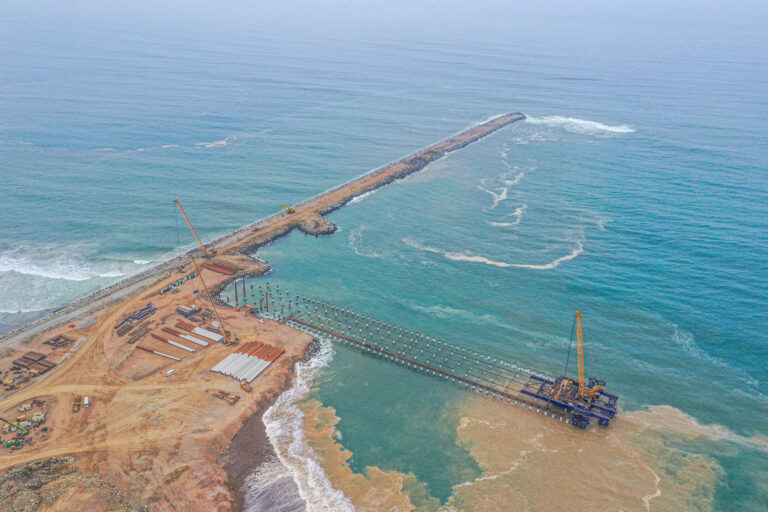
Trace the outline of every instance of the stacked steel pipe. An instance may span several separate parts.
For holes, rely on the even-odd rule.
[[[244,345],[212,368],[212,371],[221,373],[224,375],[231,376],[237,380],[251,382],[285,351],[284,350],[259,342],[252,342]]]

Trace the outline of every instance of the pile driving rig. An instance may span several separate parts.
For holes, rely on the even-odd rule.
[[[531,375],[525,386],[521,389],[521,393],[547,403],[545,407],[568,418],[571,424],[582,429],[587,429],[591,422],[592,418],[596,418],[600,426],[608,426],[611,420],[617,413],[618,395],[607,391],[605,387],[605,381],[591,377],[586,382],[584,364],[584,333],[582,315],[579,311],[575,311],[574,328],[572,329],[571,342],[564,372],[553,381],[537,375]],[[572,347],[574,329],[576,334],[577,344],[578,380],[567,377],[568,364]]]

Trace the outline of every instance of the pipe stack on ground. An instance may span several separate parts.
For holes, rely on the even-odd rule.
[[[179,337],[186,340],[194,343],[201,346],[206,347],[210,344],[209,343],[198,338],[190,335],[185,334],[177,330],[167,327],[162,329],[163,331]]]
[[[186,346],[182,344],[169,339],[158,335],[153,333],[151,336],[158,340],[164,342],[181,349],[193,353],[197,351],[192,348]]]
[[[221,341],[224,337],[224,336],[215,332],[187,323],[188,322],[178,321],[175,326],[178,328],[200,336],[215,342]]]
[[[259,342],[252,342],[244,345],[236,351],[228,356],[210,370],[235,378],[237,381],[246,381],[250,383],[284,352],[284,350]]]

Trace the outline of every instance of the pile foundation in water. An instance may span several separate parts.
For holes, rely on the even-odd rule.
[[[491,355],[485,354],[437,339],[422,333],[406,329],[365,316],[340,306],[298,295],[291,297],[289,292],[266,283],[265,287],[259,286],[256,305],[250,312],[255,315],[274,319],[318,338],[349,345],[369,354],[442,378],[469,389],[586,429],[593,417],[606,427],[616,412],[617,396],[606,392],[584,407],[576,406],[554,399],[557,379],[546,374]]]

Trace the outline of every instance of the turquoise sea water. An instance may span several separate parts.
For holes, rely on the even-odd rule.
[[[718,424],[743,437],[768,435],[768,291],[768,123],[766,38],[758,19],[738,26],[698,20],[685,27],[653,19],[541,19],[498,21],[485,34],[449,20],[423,33],[409,30],[387,37],[387,24],[366,30],[290,30],[286,22],[241,21],[228,30],[222,19],[169,18],[166,12],[145,26],[129,15],[123,24],[69,15],[38,16],[18,8],[0,20],[0,329],[8,330],[192,245],[170,202],[180,198],[203,238],[212,238],[335,185],[499,113],[519,110],[530,117],[330,215],[341,231],[318,239],[294,233],[258,253],[275,267],[270,280],[385,320],[551,372],[561,370],[574,308],[584,312],[596,370],[620,394],[625,408],[668,403],[706,424]],[[334,358],[315,381],[318,399],[336,409],[344,446],[353,452],[352,467],[358,471],[370,465],[414,473],[440,499],[479,470],[452,433],[454,405],[463,392],[441,382],[338,347]],[[764,453],[743,443],[727,441],[688,448],[712,455],[724,470],[716,495],[717,510],[761,510],[767,499],[768,464]]]

